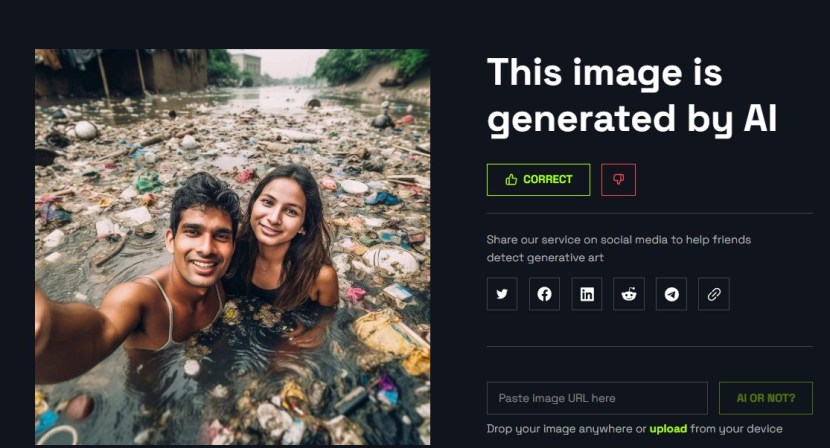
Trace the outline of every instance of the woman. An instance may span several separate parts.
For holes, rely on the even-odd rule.
[[[308,307],[313,301],[325,306],[334,306],[339,302],[337,276],[329,255],[330,236],[323,219],[323,206],[317,183],[308,169],[297,165],[288,165],[273,169],[257,185],[248,203],[246,217],[241,226],[237,239],[237,245],[224,285],[228,294],[254,296],[285,311]]]

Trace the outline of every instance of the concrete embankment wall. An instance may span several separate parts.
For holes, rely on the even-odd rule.
[[[207,50],[199,49],[183,54],[173,50],[158,50],[151,55],[139,50],[144,78],[145,86],[151,93],[160,93],[197,90],[207,86]],[[57,70],[41,65],[35,65],[35,97],[54,97],[58,95],[86,97],[91,96],[104,97],[103,82],[97,60],[93,59],[86,63],[84,71],[65,66]],[[117,97],[127,95],[141,94],[141,82],[135,49],[127,50],[105,50],[101,55],[106,77],[111,95]]]

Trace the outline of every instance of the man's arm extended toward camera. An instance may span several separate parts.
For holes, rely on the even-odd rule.
[[[39,287],[35,284],[35,383],[39,384],[65,381],[86,372],[114,351],[140,323],[142,314],[140,285],[133,283],[125,283],[116,286],[106,295],[99,310],[89,305],[77,303],[62,304],[49,301]]]

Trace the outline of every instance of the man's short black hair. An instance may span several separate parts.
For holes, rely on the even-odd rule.
[[[175,236],[183,211],[195,207],[214,207],[227,213],[231,217],[233,237],[235,238],[241,217],[241,210],[239,197],[226,183],[205,172],[198,172],[185,180],[173,196],[170,218],[170,228]]]

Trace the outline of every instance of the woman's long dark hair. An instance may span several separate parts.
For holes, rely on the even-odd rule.
[[[253,207],[266,185],[278,178],[287,178],[295,180],[301,187],[306,198],[305,216],[303,227],[305,234],[297,234],[291,241],[283,262],[283,269],[279,280],[278,297],[274,297],[273,304],[284,310],[292,310],[303,304],[306,300],[323,264],[332,265],[329,253],[330,235],[323,217],[323,205],[317,184],[312,174],[307,168],[297,165],[288,165],[274,168],[256,186],[248,202],[245,218],[242,222],[227,278],[238,277],[243,280],[244,289],[249,291],[259,250],[258,242],[252,228],[250,219]]]

